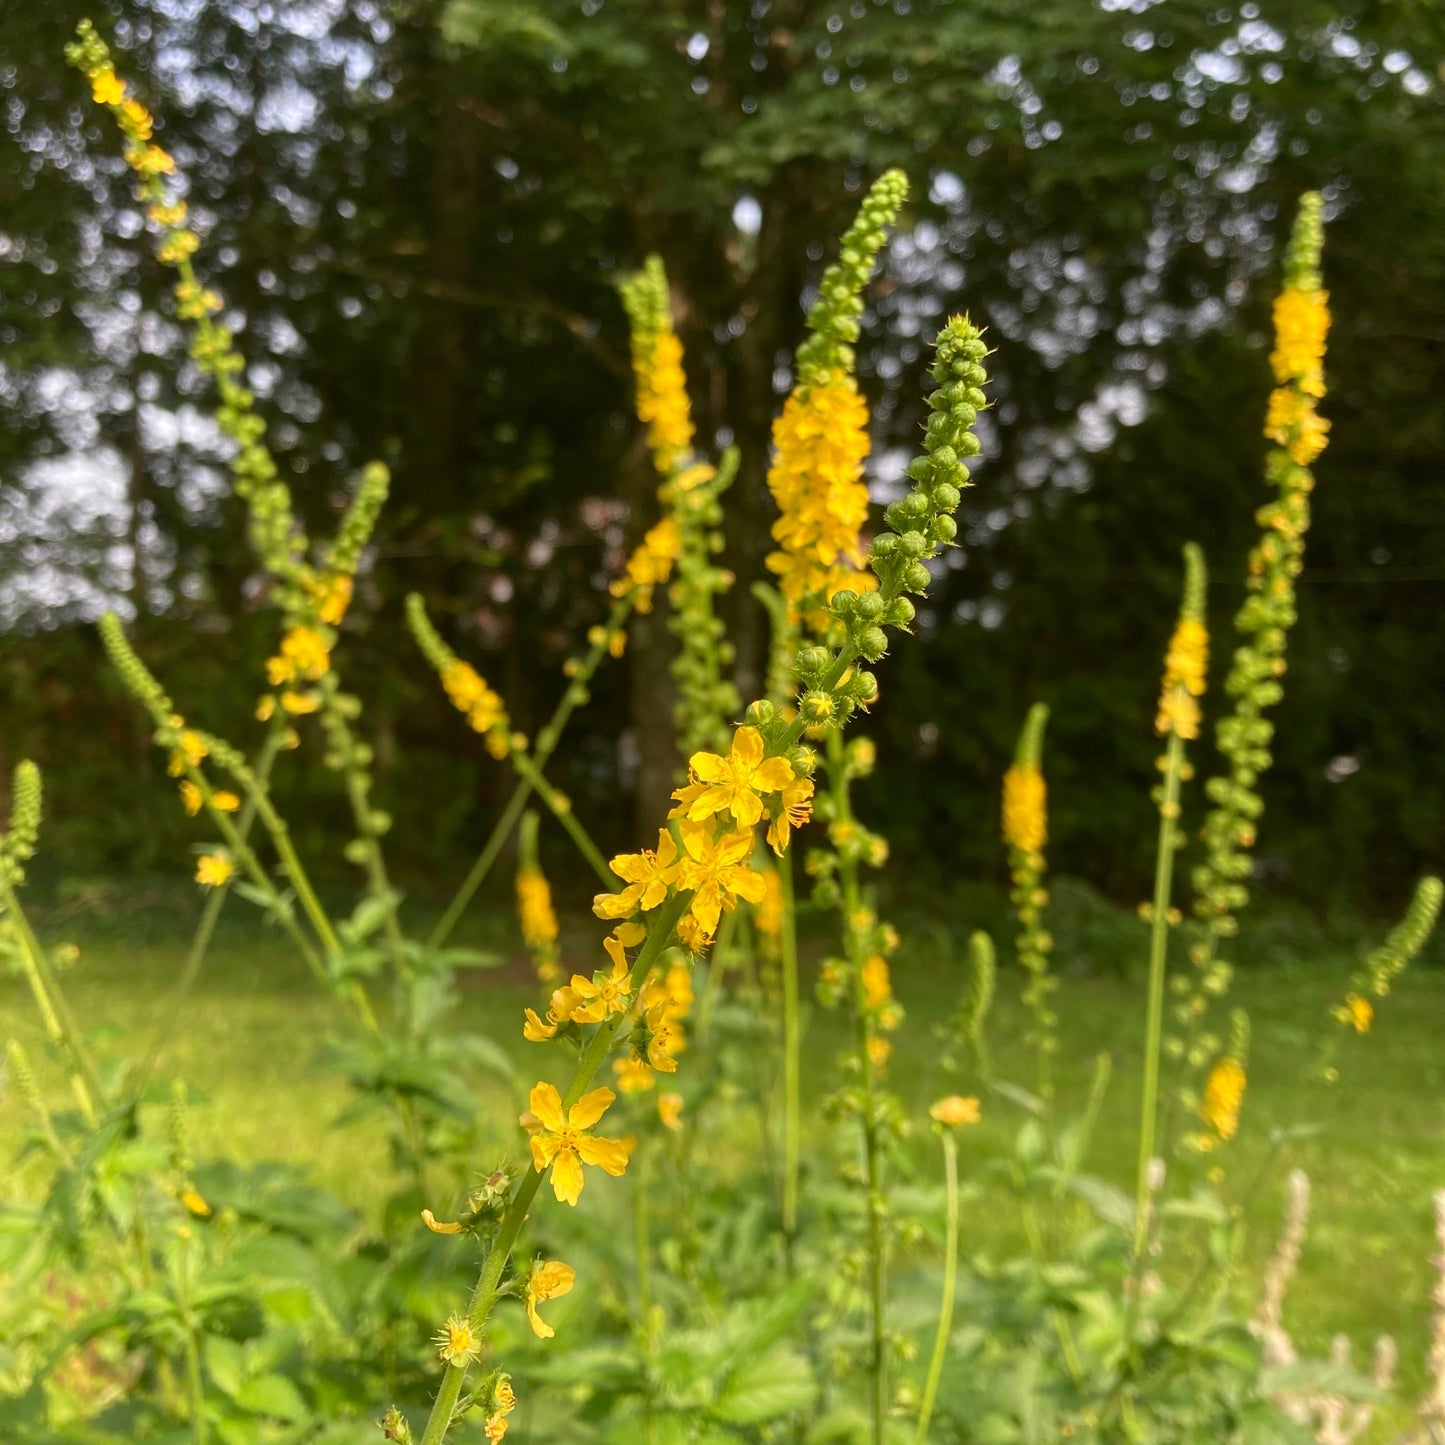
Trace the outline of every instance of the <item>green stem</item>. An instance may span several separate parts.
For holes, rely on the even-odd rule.
[[[511,1200],[468,1303],[468,1317],[474,1333],[481,1338],[495,1302],[503,1273],[544,1175],[529,1168]],[[688,906],[688,895],[678,894],[659,907],[649,934],[634,964],[630,980],[631,993],[636,994],[659,956],[671,941],[677,924]],[[572,1107],[588,1088],[609,1051],[624,1015],[613,1015],[599,1026],[584,1050],[561,1102],[564,1112]],[[441,1445],[447,1435],[467,1372],[467,1363],[448,1363],[419,1445]]]
[[[741,913],[736,909],[723,916],[714,945],[707,962],[707,973],[697,1011],[697,1034],[700,1047],[706,1047],[711,1036],[712,1024],[718,1000],[721,996],[723,979],[737,922]]]
[[[543,772],[573,711],[585,700],[587,685],[608,650],[608,637],[625,623],[633,608],[633,600],[629,595],[613,603],[600,641],[592,646],[566,688],[551,718],[538,735],[529,763],[539,776]],[[509,835],[521,816],[534,785],[524,778],[511,798],[467,876],[428,939],[428,948],[437,949],[443,945],[488,874]]]
[[[776,863],[781,888],[782,914],[780,937],[780,963],[783,1007],[784,1057],[784,1165],[782,1215],[784,1234],[790,1242],[797,1233],[801,1144],[801,1034],[797,943],[792,851],[788,850]]]
[[[1170,734],[1161,807],[1151,929],[1143,1088],[1137,1172],[1133,1249],[1134,1286],[1130,1309],[1131,1320],[1137,1316],[1139,1287],[1143,1272],[1149,1196],[1148,1177],[1156,1146],[1161,1043],[1173,867],[1178,838],[1179,795],[1185,744],[1177,733]]]
[[[522,752],[512,754],[513,765],[520,776],[542,800],[572,839],[579,851],[608,890],[616,891],[618,884],[617,875],[613,874],[603,854],[573,811],[569,801],[555,790],[539,770],[535,761]]]
[[[946,1203],[946,1224],[944,1274],[939,1320],[916,1432],[916,1445],[924,1445],[949,1343],[953,1316],[957,1274],[959,1212],[959,1196],[956,1140],[952,1130],[946,1129],[942,1135],[945,1169]]]
[[[851,921],[862,905],[856,860],[840,855],[839,870],[842,886],[842,911],[854,992],[855,1038],[862,1088],[862,1117],[865,1163],[870,1291],[870,1398],[873,1445],[885,1445],[887,1406],[886,1309],[886,1251],[880,1141],[877,1124],[877,1096],[875,1072],[869,1049],[870,1029],[863,979],[863,956]],[[845,771],[841,731],[833,728],[827,738],[830,785],[837,823],[853,821]]]
[[[96,1069],[85,1048],[78,1024],[61,989],[42,946],[33,931],[10,882],[0,880],[0,910],[8,913],[18,941],[22,966],[52,1042],[62,1045],[70,1055],[74,1070],[72,1081],[82,1112],[91,1128],[96,1122],[94,1100],[106,1101]]]

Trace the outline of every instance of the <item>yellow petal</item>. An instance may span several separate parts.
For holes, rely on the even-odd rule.
[[[545,1024],[532,1008],[525,1009],[524,1038],[533,1042],[541,1042],[549,1040],[554,1037],[557,1031],[556,1025]]]
[[[751,869],[741,867],[730,870],[726,883],[734,893],[752,903],[757,904],[762,902],[766,892],[766,887],[762,875]]]
[[[612,1090],[604,1086],[593,1090],[582,1096],[569,1112],[568,1125],[574,1129],[588,1129],[598,1122],[616,1097]]]
[[[625,1171],[634,1143],[631,1139],[611,1139],[588,1136],[577,1139],[577,1152],[585,1162],[601,1168],[613,1177],[621,1176]]]
[[[782,756],[766,759],[755,771],[751,785],[760,792],[781,791],[793,781],[793,769],[788,760]]]
[[[556,1087],[548,1082],[542,1082],[531,1088],[529,1100],[530,1111],[540,1120],[543,1127],[554,1133],[560,1133],[566,1126],[561,1097]]]
[[[750,770],[758,765],[763,759],[764,747],[760,732],[753,727],[744,726],[738,728],[733,737],[730,755],[731,759],[742,764]]]
[[[457,1222],[446,1222],[438,1221],[430,1209],[422,1209],[421,1216],[428,1229],[436,1233],[448,1235],[459,1234],[462,1230],[461,1224]]]
[[[643,942],[646,936],[646,927],[638,922],[628,922],[622,924],[615,930],[613,935],[624,948],[634,947]]]
[[[557,1155],[552,1169],[551,1180],[555,1196],[560,1201],[574,1207],[584,1186],[583,1171],[577,1153],[570,1149],[560,1151]]]
[[[692,755],[689,761],[690,772],[703,782],[711,784],[721,784],[730,780],[731,772],[727,760],[715,754],[707,752],[699,752]]]

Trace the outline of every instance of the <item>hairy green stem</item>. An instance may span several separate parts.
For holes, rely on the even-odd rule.
[[[944,1275],[938,1327],[922,1400],[915,1439],[917,1445],[924,1445],[946,1357],[952,1325],[957,1275],[959,1211],[959,1194],[956,1140],[952,1129],[945,1129],[942,1136],[945,1169],[946,1219]]]
[[[1143,1089],[1141,1107],[1133,1247],[1134,1286],[1130,1309],[1131,1320],[1137,1316],[1139,1288],[1143,1273],[1149,1196],[1149,1174],[1156,1147],[1161,1044],[1173,869],[1178,837],[1179,796],[1185,744],[1177,732],[1170,734],[1161,804],[1151,927]]]
[[[505,1213],[468,1304],[468,1317],[474,1333],[480,1338],[497,1298],[502,1275],[544,1176],[533,1167],[526,1172]],[[629,988],[635,996],[656,961],[670,943],[677,925],[688,905],[688,895],[678,894],[657,908],[653,924],[633,966]],[[600,1025],[585,1048],[561,1101],[564,1112],[574,1106],[591,1083],[609,1051],[624,1016],[614,1014]],[[419,1445],[441,1445],[447,1435],[467,1372],[467,1363],[448,1363]]]
[[[801,1144],[801,1038],[798,961],[792,851],[788,850],[776,863],[781,888],[782,914],[780,937],[780,963],[783,1007],[784,1083],[784,1167],[782,1209],[783,1231],[790,1243],[797,1233]]]

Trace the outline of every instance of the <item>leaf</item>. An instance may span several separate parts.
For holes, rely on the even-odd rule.
[[[283,1374],[267,1373],[245,1382],[237,1396],[238,1403],[255,1414],[273,1417],[291,1422],[299,1422],[309,1417],[310,1410],[295,1383]]]
[[[779,1351],[760,1358],[736,1371],[724,1385],[713,1408],[713,1414],[727,1423],[742,1425],[757,1423],[808,1409],[816,1397],[817,1389],[807,1360],[795,1352]]]
[[[1023,1108],[1035,1116],[1042,1116],[1044,1109],[1043,1101],[1036,1095],[1020,1087],[1001,1080],[994,1080],[989,1083],[989,1089]]]
[[[1125,1231],[1132,1231],[1134,1223],[1135,1202],[1121,1189],[1093,1176],[1076,1175],[1062,1180],[1064,1190],[1083,1200],[1100,1220]]]
[[[1379,1403],[1390,1399],[1389,1392],[1381,1389],[1365,1376],[1353,1370],[1332,1365],[1328,1361],[1305,1359],[1291,1364],[1267,1367],[1261,1371],[1259,1382],[1260,1392],[1269,1396],[1329,1394],[1353,1401]]]
[[[245,1381],[246,1371],[245,1355],[241,1345],[225,1337],[210,1335],[205,1338],[203,1345],[203,1356],[207,1371],[218,1390],[229,1398],[236,1399]]]

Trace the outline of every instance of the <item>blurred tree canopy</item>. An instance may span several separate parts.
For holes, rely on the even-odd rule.
[[[874,499],[889,500],[918,429],[929,338],[952,308],[986,322],[996,349],[987,453],[944,584],[884,677],[879,784],[899,850],[942,875],[996,869],[996,785],[1029,701],[1053,704],[1049,762],[1057,863],[1131,899],[1149,855],[1152,700],[1186,538],[1210,556],[1217,675],[1222,677],[1260,485],[1268,316],[1281,238],[1303,188],[1327,193],[1332,444],[1323,458],[1262,853],[1301,897],[1393,902],[1445,841],[1445,637],[1433,623],[1445,596],[1445,250],[1445,8],[1435,0],[1040,1],[274,0],[54,0],[7,14],[0,42],[6,120],[0,186],[0,527],[3,751],[48,765],[56,840],[78,868],[156,862],[184,848],[185,827],[82,621],[122,605],[184,708],[241,738],[272,631],[224,484],[224,454],[113,146],[60,52],[77,18],[90,12],[160,116],[207,237],[201,269],[226,298],[301,508],[320,526],[370,456],[394,465],[394,491],[343,657],[379,731],[379,785],[413,839],[417,874],[482,833],[506,781],[440,702],[399,627],[400,594],[416,587],[529,728],[551,708],[565,655],[602,609],[601,589],[650,513],[651,483],[633,419],[618,277],[655,250],[668,264],[702,437],[739,444],[742,472],[729,497],[732,617],[745,696],[756,686],[767,638],[747,588],[768,548],[767,445],[812,286],[868,180],[890,164],[908,171],[915,193],[875,291],[859,365],[875,413]],[[609,842],[629,836],[614,805],[617,770],[650,811],[671,775],[663,626],[655,617],[600,683],[557,775]],[[336,801],[292,759],[309,823],[324,827]]]

